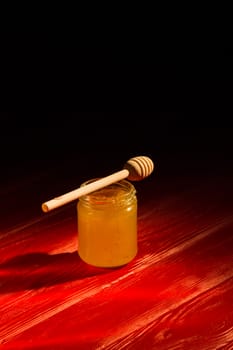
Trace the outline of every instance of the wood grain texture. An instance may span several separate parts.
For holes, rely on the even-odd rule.
[[[82,262],[77,252],[78,242],[75,207],[72,205],[47,214],[32,215],[30,220],[20,220],[12,227],[8,216],[0,236],[0,339],[2,347],[6,349],[169,349],[233,349],[233,204],[232,200],[233,188],[230,176],[208,176],[199,177],[186,177],[160,180],[155,176],[143,184],[138,185],[138,200],[139,204],[138,223],[138,255],[132,262],[122,268],[106,269],[94,268]],[[8,200],[19,193],[19,188],[15,187]]]

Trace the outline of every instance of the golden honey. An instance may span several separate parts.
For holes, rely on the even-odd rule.
[[[133,185],[125,179],[84,196],[80,197],[77,206],[78,230],[78,251],[81,259],[85,262],[91,265],[101,267],[115,267],[124,265],[131,261],[137,254],[137,204],[136,191]],[[80,186],[84,186],[94,180],[89,180]]]

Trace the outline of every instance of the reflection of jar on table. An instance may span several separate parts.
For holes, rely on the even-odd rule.
[[[78,251],[82,260],[91,265],[102,267],[112,267],[121,266],[131,261],[137,255],[137,204],[136,191],[133,185],[125,179],[84,196],[80,197],[77,205],[78,227]],[[80,186],[84,186],[96,179],[85,182]]]

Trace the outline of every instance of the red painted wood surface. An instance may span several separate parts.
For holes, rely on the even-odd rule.
[[[231,174],[209,174],[158,178],[156,174],[137,185],[139,206],[138,221],[138,241],[139,249],[137,257],[126,266],[114,269],[101,269],[88,266],[80,260],[77,251],[78,239],[75,203],[71,204],[47,214],[40,212],[39,203],[46,199],[46,193],[37,196],[35,185],[39,181],[39,177],[22,181],[1,190],[3,219],[1,224],[0,247],[0,345],[6,349],[200,349],[233,349],[233,187]],[[35,202],[39,205],[36,209],[32,207]],[[24,199],[22,206],[20,200],[23,195]]]

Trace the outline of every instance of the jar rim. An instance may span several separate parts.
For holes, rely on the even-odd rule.
[[[136,193],[136,189],[132,183],[125,179],[116,182],[83,196],[81,196],[79,200],[88,204],[98,205],[121,204],[130,200],[134,197]],[[88,180],[81,184],[80,188],[81,187],[85,186],[95,181],[101,179],[99,178],[94,178],[89,180]]]

